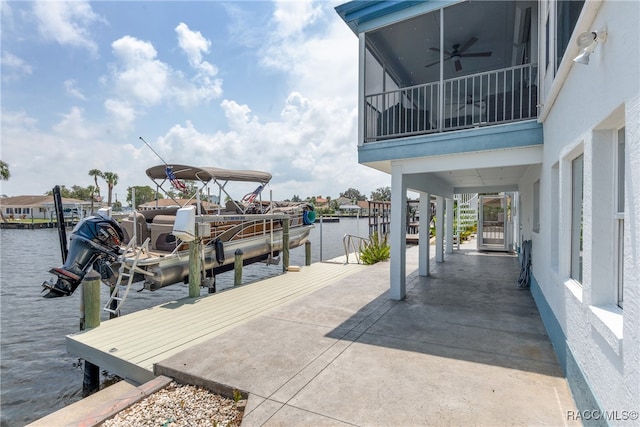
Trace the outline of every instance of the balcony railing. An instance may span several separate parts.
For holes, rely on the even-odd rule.
[[[440,82],[429,83],[365,96],[365,129],[364,142],[369,142],[409,136],[478,127],[531,119],[537,117],[537,64],[526,64],[442,81],[442,88]]]

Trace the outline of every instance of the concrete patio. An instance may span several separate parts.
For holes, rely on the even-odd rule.
[[[169,376],[185,382],[208,385],[220,384],[247,391],[250,395],[242,426],[313,425],[563,425],[575,423],[569,415],[577,410],[529,291],[518,287],[519,262],[516,256],[500,253],[479,253],[468,244],[446,256],[444,263],[432,264],[431,277],[417,277],[417,246],[407,252],[408,296],[403,302],[388,299],[389,264],[380,263],[338,281],[223,334],[155,364],[155,373]]]

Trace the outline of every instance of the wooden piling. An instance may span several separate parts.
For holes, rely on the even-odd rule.
[[[199,224],[196,224],[195,231],[195,239],[189,243],[189,298],[200,297],[201,273],[201,261],[200,257],[202,241],[199,235]]]
[[[305,266],[310,266],[311,264],[311,242],[307,240],[305,243]]]
[[[290,236],[289,229],[290,219],[287,217],[283,219],[282,226],[283,234],[283,240],[282,244],[283,248],[282,252],[283,254],[283,272],[286,272],[289,266],[289,234]]]
[[[82,282],[81,311],[80,330],[97,328],[100,324],[100,275],[92,269],[85,276]],[[85,360],[84,365],[83,390],[83,398],[98,390],[100,385],[99,374],[99,367]]]
[[[238,286],[242,284],[243,264],[243,252],[241,249],[237,249],[234,254],[235,258],[234,259],[234,286]]]

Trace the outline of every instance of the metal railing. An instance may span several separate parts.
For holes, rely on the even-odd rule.
[[[369,95],[365,96],[364,142],[376,141],[401,137],[446,131],[532,119],[537,117],[537,64],[525,64],[466,76]]]
[[[350,253],[354,254],[356,259],[356,263],[360,264],[360,254],[365,245],[369,243],[369,239],[367,238],[349,234],[345,234],[343,237],[343,246],[344,248],[346,261],[345,262],[347,265],[349,262],[349,257]]]

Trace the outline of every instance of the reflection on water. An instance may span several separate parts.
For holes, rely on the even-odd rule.
[[[82,362],[66,353],[65,336],[77,332],[79,328],[80,291],[64,298],[46,299],[40,297],[41,283],[50,277],[48,270],[61,264],[61,259],[57,231],[52,229],[36,230],[0,230],[0,308],[1,330],[0,338],[1,360],[1,397],[0,426],[24,425],[80,399],[82,391],[83,367]],[[343,254],[342,239],[344,234],[367,235],[367,219],[344,218],[338,223],[326,223],[322,225],[322,259],[327,260]],[[153,292],[147,291],[130,293],[122,309],[122,315],[188,296],[188,285],[178,284]],[[261,263],[245,267],[243,274],[244,283],[282,273],[282,265],[266,265]],[[312,247],[312,263],[320,260],[320,227],[317,223],[310,236]],[[290,250],[290,265],[304,265],[304,246]],[[218,289],[229,288],[233,282],[233,271],[217,275]],[[102,296],[103,305],[108,300],[108,288],[103,285]],[[103,313],[102,320],[108,319],[108,313]],[[207,290],[202,288],[202,296],[206,295]]]

